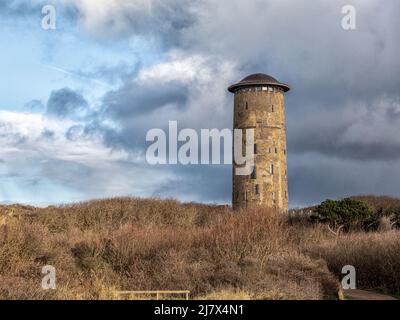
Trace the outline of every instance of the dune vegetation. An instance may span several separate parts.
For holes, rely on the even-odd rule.
[[[264,208],[256,208],[233,212],[230,207],[182,203],[172,200],[128,198],[114,198],[76,204],[41,208],[19,205],[0,206],[0,299],[118,299],[117,290],[189,290],[191,299],[337,299],[340,283],[342,266],[350,264],[356,266],[358,286],[393,293],[400,292],[400,233],[393,224],[383,230],[378,228],[372,231],[354,230],[335,234],[325,224],[313,221],[301,209],[287,214]],[[56,271],[56,290],[43,290],[41,286],[43,275],[41,271],[44,265],[54,266]],[[373,208],[369,202],[371,210],[379,211],[381,207]]]

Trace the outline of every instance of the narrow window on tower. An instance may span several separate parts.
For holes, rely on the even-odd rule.
[[[254,154],[257,154],[257,144],[254,144]]]
[[[274,112],[275,110],[274,105],[271,105],[271,112]]]
[[[245,109],[248,110],[248,102],[246,102],[245,105]]]
[[[272,176],[274,173],[274,164],[271,164],[270,168],[270,172]]]
[[[260,191],[259,193],[259,186],[257,183],[255,186],[255,194],[258,195],[259,195]]]
[[[279,153],[278,152],[278,150],[276,146],[275,148],[275,154]]]
[[[251,177],[252,179],[256,179],[257,177],[256,168],[254,165],[253,171],[251,175]]]

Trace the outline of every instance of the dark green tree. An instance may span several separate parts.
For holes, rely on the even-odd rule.
[[[333,233],[338,234],[342,230],[349,231],[349,230],[365,228],[366,223],[372,218],[373,214],[372,210],[364,203],[360,201],[349,198],[344,198],[346,199],[336,201],[334,200],[326,200],[317,206],[311,218],[315,221],[327,224],[329,228]]]

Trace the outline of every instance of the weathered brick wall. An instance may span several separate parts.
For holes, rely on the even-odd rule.
[[[234,101],[234,128],[243,129],[254,128],[256,149],[255,160],[256,175],[243,176],[235,175],[235,164],[233,168],[233,187],[232,202],[234,208],[246,207],[256,205],[262,205],[279,208],[284,210],[288,210],[288,190],[287,167],[286,134],[286,129],[284,95],[283,91],[278,88],[257,91],[255,87],[236,90]]]

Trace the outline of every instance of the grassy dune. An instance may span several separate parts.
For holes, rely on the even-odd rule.
[[[359,285],[394,293],[400,291],[400,234],[398,230],[378,233],[353,233],[336,237],[323,226],[308,223],[305,219],[294,219],[284,214],[261,208],[232,212],[230,207],[180,203],[172,200],[125,198],[115,198],[64,206],[41,208],[17,205],[0,206],[0,299],[114,299],[114,290],[190,290],[193,299],[337,299],[341,266],[352,263],[358,271]],[[57,290],[41,290],[41,268],[45,265],[55,266],[57,274]]]

